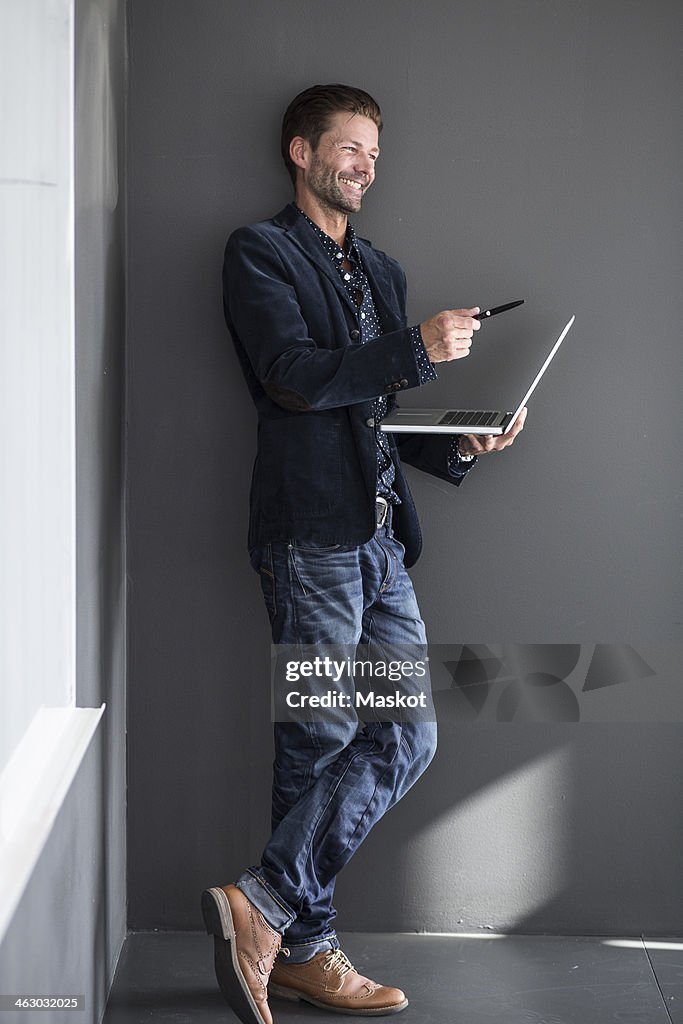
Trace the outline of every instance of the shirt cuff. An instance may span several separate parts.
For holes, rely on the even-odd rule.
[[[449,475],[456,477],[464,477],[467,473],[477,462],[478,456],[471,460],[465,461],[462,460],[458,449],[458,434],[451,439],[447,454],[447,467]]]
[[[413,345],[419,377],[419,385],[421,386],[437,378],[436,370],[430,361],[422,339],[420,325],[410,327],[410,334]]]

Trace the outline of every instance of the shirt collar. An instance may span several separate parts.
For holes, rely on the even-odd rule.
[[[337,254],[341,251],[343,255],[351,256],[355,259],[359,259],[359,255],[357,247],[356,234],[352,224],[347,221],[347,229],[345,239],[345,251],[341,249],[337,242],[322,229],[297,206],[294,206],[315,232],[323,244],[331,259],[335,262],[339,258]]]

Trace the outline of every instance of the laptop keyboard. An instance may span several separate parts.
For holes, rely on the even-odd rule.
[[[492,424],[501,414],[497,411],[479,411],[457,410],[455,411],[449,411],[439,420],[438,425],[487,426]]]

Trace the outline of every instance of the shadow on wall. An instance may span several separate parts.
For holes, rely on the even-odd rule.
[[[435,677],[435,698],[440,735],[438,755],[425,777],[368,839],[338,881],[339,926],[362,930],[557,932],[572,934],[641,934],[642,930],[675,934],[683,907],[680,897],[672,901],[666,882],[678,871],[681,827],[661,829],[662,809],[680,800],[680,783],[664,770],[668,757],[679,758],[683,704],[676,669],[680,652],[671,648],[646,651],[648,660],[628,645],[511,645],[429,649]]]

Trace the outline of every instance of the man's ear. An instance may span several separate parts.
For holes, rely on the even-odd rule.
[[[289,155],[292,162],[295,166],[305,169],[308,167],[310,151],[310,147],[306,139],[297,135],[291,141],[289,147]]]

